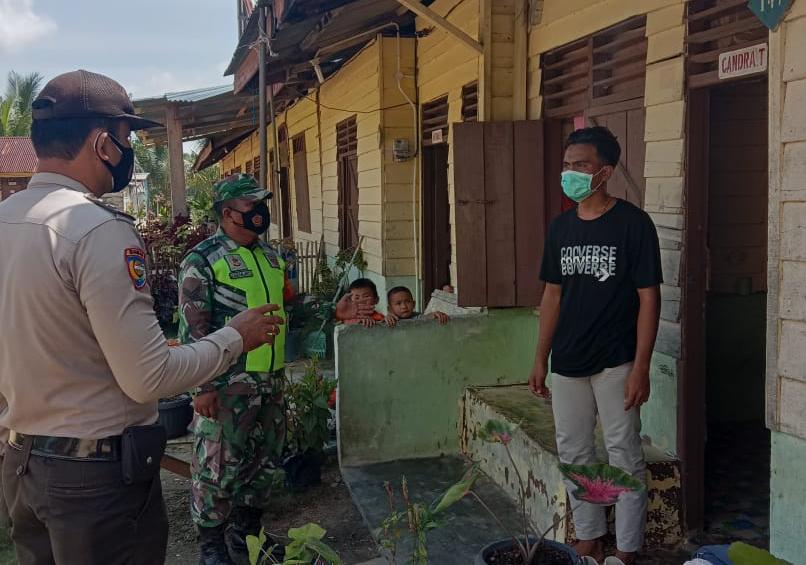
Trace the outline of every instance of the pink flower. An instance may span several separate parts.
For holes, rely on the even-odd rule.
[[[495,431],[492,435],[494,439],[504,445],[508,445],[511,441],[512,438],[510,434],[506,432],[499,433]]]
[[[626,492],[630,492],[635,489],[615,484],[613,480],[599,477],[593,478],[577,473],[573,473],[568,476],[579,487],[573,494],[578,499],[592,504],[603,505],[611,505],[617,503],[620,494]]]

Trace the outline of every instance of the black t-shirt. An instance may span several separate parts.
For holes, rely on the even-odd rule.
[[[629,202],[618,199],[611,209],[595,220],[581,220],[574,208],[557,217],[551,224],[545,246],[540,278],[547,282],[562,285],[559,319],[552,344],[552,371],[565,376],[589,376],[634,360],[636,347],[639,304],[637,289],[655,286],[663,281],[657,232],[649,215]]]

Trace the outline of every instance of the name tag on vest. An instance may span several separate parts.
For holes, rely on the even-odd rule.
[[[246,278],[254,276],[252,270],[248,269],[240,256],[236,254],[225,255],[225,259],[230,270],[229,276],[233,279]]]

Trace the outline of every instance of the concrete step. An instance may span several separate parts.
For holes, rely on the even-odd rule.
[[[376,539],[383,521],[390,515],[390,509],[384,484],[387,480],[394,488],[399,509],[403,509],[400,499],[400,481],[405,475],[412,501],[429,504],[463,476],[469,466],[468,462],[459,457],[441,457],[396,461],[361,466],[341,467],[342,476],[351,493],[353,500]],[[487,477],[483,477],[474,485],[474,490],[493,510],[508,529],[501,528],[471,497],[465,497],[443,514],[439,519],[440,527],[427,533],[428,563],[438,565],[468,565],[473,563],[476,555],[486,544],[510,537],[509,531],[519,531],[518,512],[512,500],[495,484]],[[397,563],[410,563],[412,540],[408,532],[403,532],[404,537],[397,551]]]
[[[514,499],[517,495],[518,480],[502,445],[484,442],[478,436],[479,431],[490,418],[507,421],[519,427],[509,445],[514,461],[528,483],[527,491],[528,497],[527,510],[534,525],[541,531],[547,529],[556,518],[565,514],[568,504],[566,490],[559,471],[553,418],[550,404],[534,397],[524,384],[511,386],[471,387],[466,390],[462,408],[463,418],[460,426],[461,446],[464,453],[479,464],[486,474]],[[644,445],[644,451],[648,466],[649,504],[646,547],[650,548],[674,545],[683,540],[680,516],[680,473],[678,461],[651,445]],[[573,523],[569,520],[557,530],[556,540],[566,542],[573,541]],[[600,429],[597,429],[597,453],[602,463],[607,461]]]

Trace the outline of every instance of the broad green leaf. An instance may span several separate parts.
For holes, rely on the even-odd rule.
[[[326,535],[326,531],[319,525],[313,523],[309,523],[299,528],[291,528],[288,532],[288,537],[292,540],[306,541],[311,539],[320,540]]]
[[[262,545],[257,536],[247,535],[246,540],[249,558],[250,565],[258,565],[259,563],[260,552]]]
[[[753,546],[743,542],[735,542],[729,547],[728,556],[734,565],[791,565],[786,561],[776,558],[767,551]]]
[[[438,514],[451,506],[466,496],[480,476],[480,471],[474,466],[468,471],[462,479],[447,490],[442,497],[436,504],[433,509],[433,514]]]
[[[309,540],[306,544],[308,548],[309,548],[326,560],[332,565],[340,565],[341,562],[338,554],[326,544],[319,540]]]

